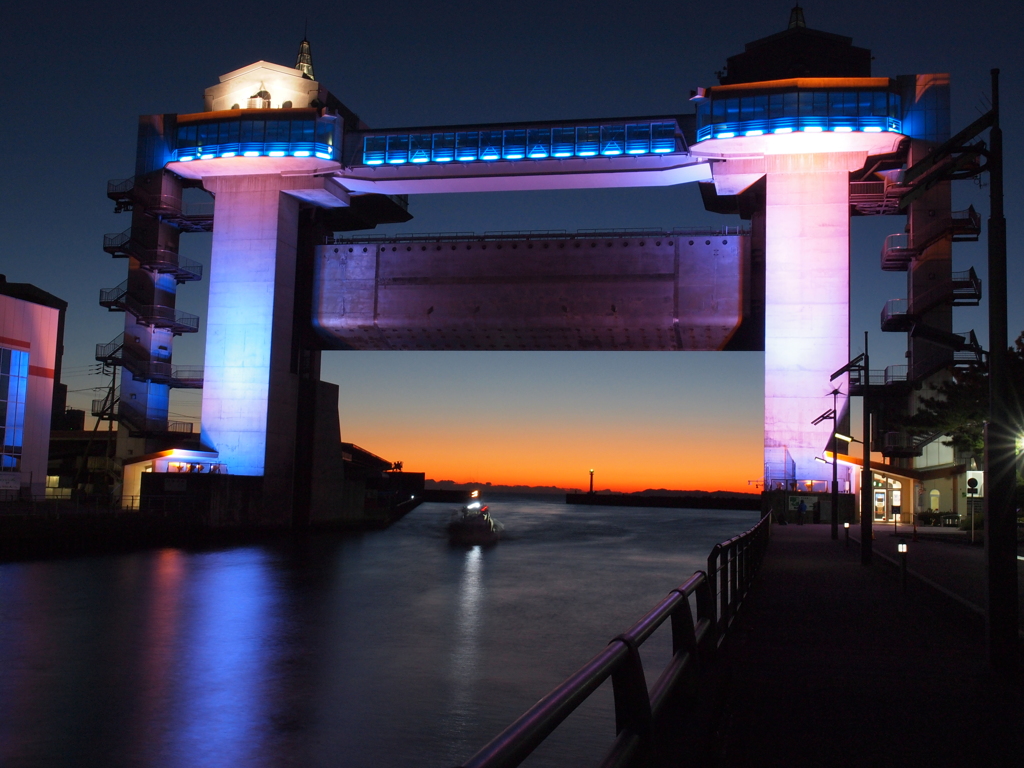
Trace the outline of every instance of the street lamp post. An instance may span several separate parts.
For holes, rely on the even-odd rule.
[[[838,462],[836,446],[836,437],[838,412],[837,411],[837,399],[840,392],[838,387],[831,392],[833,396],[833,426],[831,443],[832,451],[832,476],[831,499],[831,538],[838,541],[838,495],[838,479],[837,472]]]
[[[861,562],[865,565],[870,564],[872,559],[872,532],[871,509],[872,475],[870,464],[870,407],[869,403],[870,377],[868,346],[868,332],[864,333],[864,353],[851,360],[847,365],[833,373],[829,380],[833,381],[844,373],[855,372],[859,375],[861,387],[863,418],[863,453],[861,479],[861,497],[860,501],[861,519]]]
[[[830,410],[823,413],[813,420],[811,424],[816,425],[827,419],[831,418],[833,422],[830,444],[832,455],[831,518],[831,536],[832,540],[838,540],[838,490],[837,467],[836,434],[838,414],[837,410],[838,404],[837,400],[840,390],[836,388],[828,394],[833,395],[833,406]]]
[[[590,482],[589,493],[592,494],[594,493],[594,484],[593,486],[594,478],[594,469],[589,469]]]

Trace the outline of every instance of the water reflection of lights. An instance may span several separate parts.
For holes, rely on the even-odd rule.
[[[450,711],[452,718],[452,731],[462,734],[472,719],[473,688],[477,679],[479,659],[479,632],[482,621],[482,550],[480,546],[474,546],[466,552],[458,599],[458,610],[455,622],[454,638],[450,669],[452,688],[452,700]]]

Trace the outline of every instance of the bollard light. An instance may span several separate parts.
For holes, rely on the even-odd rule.
[[[900,539],[897,547],[900,558],[900,564],[902,587],[903,591],[906,592],[907,578],[907,566],[906,562],[907,558],[907,544],[904,539]]]

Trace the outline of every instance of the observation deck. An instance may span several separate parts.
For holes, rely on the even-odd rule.
[[[854,133],[901,133],[901,96],[890,78],[792,78],[782,80],[725,85],[701,90],[693,100],[697,102],[697,143],[717,139],[800,133]]]

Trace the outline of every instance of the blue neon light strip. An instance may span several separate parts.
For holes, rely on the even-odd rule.
[[[556,158],[659,154],[681,151],[682,146],[677,137],[678,123],[667,121],[576,126],[505,128],[465,131],[456,130],[430,133],[370,135],[363,138],[362,164],[373,166],[455,162],[459,163],[532,160]]]
[[[754,92],[740,96],[715,96],[697,104],[697,141],[800,132],[810,133],[887,132],[902,132],[900,95],[886,90],[854,91],[793,90],[789,91]]]
[[[185,123],[178,126],[174,136],[176,146],[171,152],[171,159],[184,162],[200,159],[206,160],[239,156],[246,157],[315,157],[327,160],[334,159],[335,121],[325,119],[281,119],[280,114],[268,110],[266,116],[246,115],[244,119],[236,117],[227,119]]]

